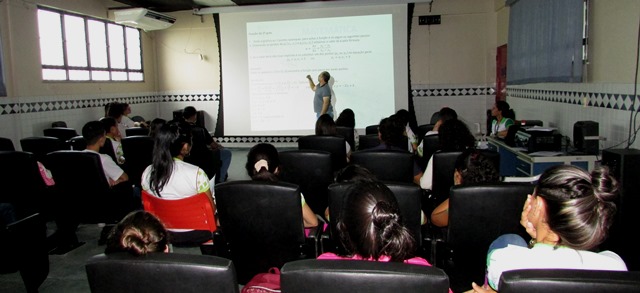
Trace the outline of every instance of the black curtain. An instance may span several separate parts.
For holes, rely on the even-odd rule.
[[[216,125],[214,132],[214,137],[220,137],[224,136],[224,117],[223,104],[224,98],[223,100],[222,66],[221,50],[220,33],[220,19],[219,14],[213,14],[214,25],[215,27],[218,46],[218,49],[220,64],[219,74],[220,78],[219,85],[220,83],[220,93],[218,97],[219,101],[219,105],[218,109]]]

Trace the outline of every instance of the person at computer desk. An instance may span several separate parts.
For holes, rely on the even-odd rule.
[[[515,114],[506,101],[496,101],[491,110],[491,115],[496,118],[492,120],[491,129],[491,136],[505,139],[509,127],[514,124]]]

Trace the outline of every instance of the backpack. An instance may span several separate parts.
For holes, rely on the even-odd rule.
[[[281,292],[280,287],[280,271],[277,267],[273,267],[268,270],[269,271],[264,273],[260,273],[256,275],[242,288],[241,293],[266,293]]]

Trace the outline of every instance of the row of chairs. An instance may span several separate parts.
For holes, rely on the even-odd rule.
[[[164,253],[155,253],[142,258],[123,253],[105,255],[101,254],[91,257],[85,266],[91,293],[122,292],[164,292],[199,293],[204,288],[218,292],[239,293],[239,287],[236,279],[234,262],[228,259],[212,256]],[[363,261],[325,260],[299,260],[286,263],[281,269],[281,293],[292,292],[318,293],[331,292],[340,293],[363,292],[448,292],[448,275],[439,268],[395,263],[383,263]],[[640,285],[640,272],[629,272],[555,269],[551,270],[529,269],[504,272],[500,281],[500,292],[507,293],[515,292],[522,293],[546,292],[553,293],[578,292],[637,292]]]

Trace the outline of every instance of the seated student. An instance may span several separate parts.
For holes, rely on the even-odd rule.
[[[107,254],[118,252],[128,252],[137,256],[141,256],[155,252],[169,252],[169,234],[164,225],[159,219],[149,212],[141,210],[131,212],[127,215],[117,224],[112,229],[107,237],[105,252]]]
[[[403,126],[404,124],[404,130],[403,134],[408,140],[407,150],[412,153],[416,153],[418,144],[418,139],[411,127],[409,123],[411,115],[409,111],[405,109],[399,109],[394,115]]]
[[[378,128],[378,137],[380,141],[379,145],[368,149],[373,151],[380,150],[387,150],[407,152],[404,141],[404,129],[405,125],[400,122],[394,115],[380,120]],[[416,162],[414,162],[413,174],[414,178],[413,182],[420,185],[420,180],[423,176],[423,173]]]
[[[231,151],[214,141],[209,132],[205,127],[198,126],[196,125],[197,115],[196,107],[188,106],[183,109],[183,118],[186,125],[190,127],[193,137],[193,142],[194,152],[201,148],[207,148],[219,151],[222,164],[220,168],[220,173],[217,177],[217,182],[222,182],[226,181],[227,176],[232,157]]]
[[[92,152],[99,154],[104,172],[110,185],[113,186],[123,182],[128,182],[128,176],[109,155],[99,153],[100,148],[104,146],[105,140],[107,139],[103,124],[99,121],[90,121],[85,124],[82,129],[82,135],[87,143],[86,149],[83,151]]]
[[[277,149],[273,145],[266,143],[259,143],[252,147],[247,154],[247,161],[245,167],[252,180],[261,181],[272,181],[274,182],[279,180],[278,176],[280,163]],[[302,213],[304,225],[305,228],[314,227],[318,226],[318,221],[317,217],[311,209],[306,203],[303,195],[301,193],[302,207]]]
[[[323,114],[317,119],[315,127],[315,135],[337,136],[336,124],[329,114]],[[351,148],[348,142],[345,141],[346,153],[346,161],[349,162],[351,153]]]
[[[338,171],[336,174],[335,182],[355,182],[366,181],[373,182],[378,181],[375,175],[366,168],[361,166],[357,164],[350,164]],[[423,211],[421,211],[421,224],[423,225],[427,223],[427,219]],[[325,218],[330,221],[329,212],[329,206],[325,210]]]
[[[482,286],[472,283],[472,289],[467,292],[495,292],[498,288],[499,280],[502,273],[509,270],[540,268],[627,271],[625,263],[616,253],[609,251],[595,252],[597,248],[607,237],[616,211],[615,199],[618,195],[618,184],[606,167],[598,167],[590,173],[573,165],[556,165],[544,171],[535,187],[533,195],[529,195],[524,205],[520,222],[532,239],[528,246],[523,238],[515,234],[506,234],[499,237],[490,245],[487,261],[487,276],[488,284]]]
[[[391,190],[385,185],[378,181],[359,181],[349,188],[344,204],[342,216],[337,225],[339,236],[346,250],[346,254],[340,255],[331,252],[321,254],[317,259],[332,260],[340,259],[349,260],[363,260],[383,262],[402,262],[415,265],[432,266],[427,260],[415,256],[417,249],[417,244],[407,228],[403,226],[397,201]]]
[[[454,168],[454,185],[466,184],[489,183],[500,182],[500,175],[497,167],[494,162],[487,158],[479,150],[466,150],[456,160]],[[448,226],[449,200],[448,198],[434,209],[431,215],[431,223],[438,227],[444,227]]]
[[[451,119],[444,122],[440,127],[438,134],[439,138],[440,150],[445,151],[465,151],[463,150],[474,148],[476,143],[475,138],[465,123],[457,119]],[[424,189],[431,189],[433,184],[433,160],[430,158],[426,168],[424,174],[420,179],[420,186]]]
[[[121,137],[116,120],[111,117],[105,117],[99,120],[103,125],[105,130],[107,139],[109,139],[111,143],[113,149],[113,153],[116,158],[116,162],[120,165],[125,164],[125,159],[121,143]]]
[[[125,112],[124,104],[122,103],[117,102],[113,102],[108,106],[108,110],[107,117],[111,117],[115,119],[116,120],[118,129],[120,133],[120,137],[122,138],[126,137],[126,127],[122,122],[123,117]]]
[[[428,131],[424,136],[437,135],[440,127],[445,121],[453,119],[459,119],[456,111],[448,107],[442,107],[439,112],[439,119],[435,124],[432,130]],[[417,153],[419,157],[424,157],[424,145],[422,141],[417,148]]]
[[[515,114],[506,101],[496,101],[491,110],[491,115],[496,118],[492,120],[491,129],[491,136],[501,138],[505,138],[507,134],[509,127],[514,124]]]
[[[158,133],[162,126],[166,124],[168,122],[164,119],[160,118],[156,118],[152,120],[149,126],[149,136],[153,138],[155,138],[156,134]]]
[[[211,202],[212,208],[215,212],[216,206],[212,191],[210,187],[210,181],[206,173],[198,167],[183,161],[185,156],[189,154],[191,147],[191,134],[188,130],[180,129],[177,123],[165,124],[155,136],[154,143],[152,162],[143,172],[141,183],[142,189],[154,196],[168,200],[184,198],[194,196],[200,193],[205,193]],[[211,237],[210,231],[176,229],[171,231],[181,233],[174,233],[175,242],[204,242]]]
[[[352,109],[348,108],[347,108],[340,112],[340,113],[337,119],[335,120],[336,126],[348,127],[354,129],[354,149],[358,150],[359,144],[359,135],[355,127],[356,123],[355,122],[355,114]]]

